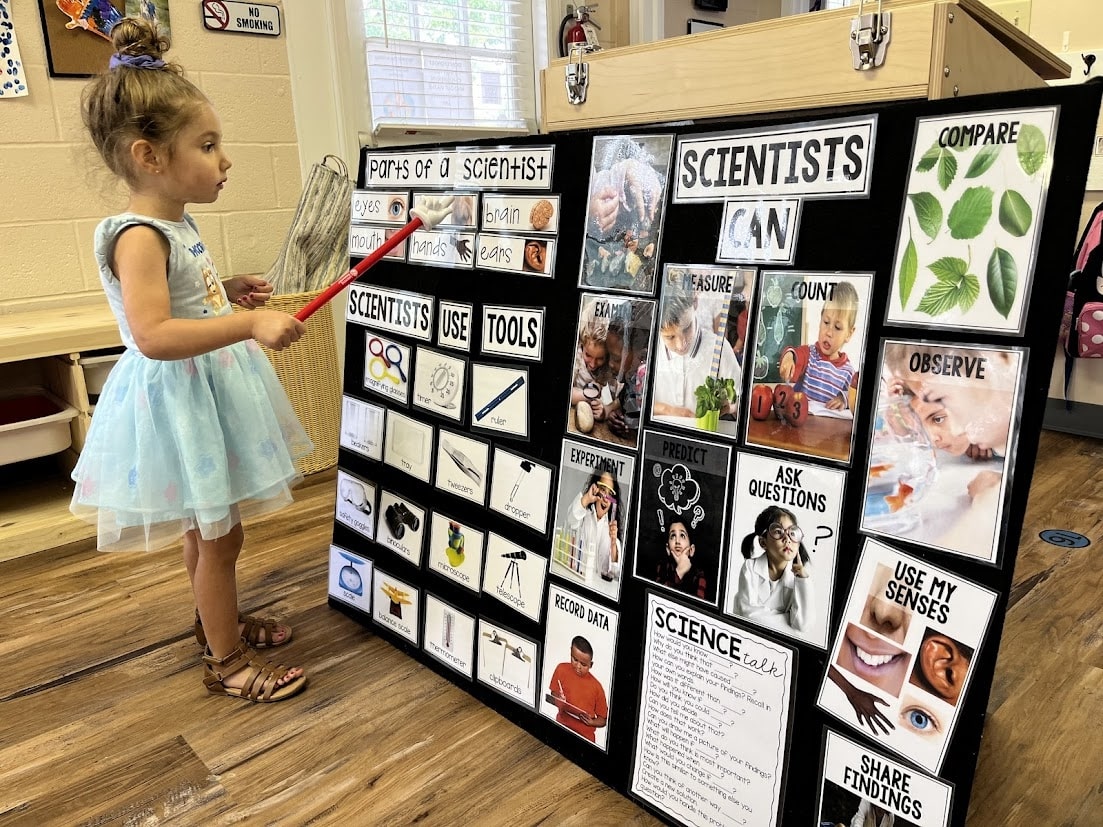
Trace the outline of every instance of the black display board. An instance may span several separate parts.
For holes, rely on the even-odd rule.
[[[448,268],[384,260],[359,282],[438,299],[429,341],[388,333],[384,337],[401,346],[406,367],[419,347],[461,359],[460,422],[364,389],[368,333],[362,323],[346,324],[344,395],[434,428],[434,451],[442,437],[491,454],[487,464],[462,449],[457,464],[473,459],[478,479],[485,483],[498,450],[520,486],[532,468],[551,477],[545,533],[437,487],[398,467],[342,446],[339,469],[368,485],[363,531],[337,519],[332,543],[385,573],[419,636],[428,601],[446,604],[487,624],[473,630],[512,637],[519,659],[532,658],[536,708],[528,708],[482,681],[460,674],[390,627],[355,609],[331,586],[331,605],[370,625],[394,644],[529,731],[606,783],[675,823],[670,815],[630,792],[641,701],[650,595],[794,652],[787,714],[781,714],[785,752],[777,822],[791,825],[845,820],[828,802],[849,810],[859,798],[822,783],[825,743],[840,741],[952,786],[941,822],[929,812],[914,822],[964,824],[1043,418],[1070,253],[1073,248],[1101,91],[1099,86],[1054,88],[939,102],[907,102],[594,132],[586,131],[477,143],[479,147],[554,147],[550,191],[523,195],[558,195],[559,219],[551,277],[473,267]],[[753,391],[750,344],[744,351],[738,434],[709,440],[727,450],[723,546],[707,549],[720,568],[713,575],[715,605],[659,588],[634,575],[637,513],[625,525],[619,600],[544,573],[537,607],[523,610],[436,573],[427,562],[433,511],[483,530],[496,558],[523,548],[547,558],[553,543],[556,502],[564,441],[619,451],[633,462],[631,511],[647,508],[638,498],[657,462],[650,449],[665,436],[701,438],[648,420],[647,405],[635,448],[595,444],[586,434],[568,433],[568,397],[577,345],[589,177],[594,141],[606,135],[671,135],[673,139],[779,128],[790,133],[803,125],[876,115],[867,196],[804,199],[791,264],[737,264],[761,272],[870,274],[864,346],[849,462],[748,444],[742,422],[750,420]],[[1022,370],[1017,431],[1003,451],[1005,485],[993,547],[964,553],[878,531],[867,501],[872,430],[885,425],[877,384],[883,340],[966,344],[991,357],[996,349],[1015,348]],[[949,122],[968,124],[972,113],[1056,108],[1053,144],[1032,160],[1029,141],[1021,136],[1019,165],[1036,177],[1051,163],[1042,209],[994,193],[991,219],[1019,238],[1034,221],[1041,221],[1029,292],[1021,306],[1021,332],[885,323],[892,292],[906,293],[894,277],[904,265],[898,233],[912,234],[920,269],[929,264],[932,203],[918,196],[921,189],[936,197],[947,189],[937,177],[983,180],[991,160],[963,139],[961,153],[913,151],[918,120],[954,116]],[[978,641],[958,635],[971,661],[965,693],[942,695],[956,711],[952,731],[927,757],[880,741],[870,720],[850,720],[817,704],[832,683],[825,680],[863,550],[872,541],[929,565],[937,584],[921,602],[911,599],[912,619],[937,618],[937,597],[976,591]],[[741,506],[736,493],[737,465],[745,455],[837,471],[841,496],[834,569],[818,581],[832,583],[825,646],[724,614],[730,568],[742,564],[730,521]],[[591,744],[539,712],[551,673],[543,667],[549,592],[578,599],[563,606],[612,619],[616,642],[605,749]],[[724,216],[724,203],[672,203],[671,192],[680,170],[676,146],[655,270],[656,286],[670,264],[714,265]],[[525,372],[528,401],[527,435],[486,432],[467,413],[474,363]],[[538,361],[480,353],[483,309],[502,305],[543,310],[543,338]],[[395,498],[413,505],[423,550],[419,566],[379,539],[387,520],[402,522],[402,511],[383,514]],[[470,304],[474,328],[470,353],[442,347],[437,340],[440,301]],[[998,295],[1001,259],[995,257],[996,283],[985,281],[986,253],[969,248],[967,265],[1005,318],[1009,297]],[[960,204],[935,206],[940,232],[968,236]],[[688,701],[707,691],[700,686],[670,686],[671,696]],[[693,738],[682,719],[666,729],[675,741]],[[931,174],[930,186],[908,188],[909,175]],[[751,301],[748,330],[759,330],[759,302]],[[358,185],[366,182],[366,164],[377,152],[364,150]],[[739,781],[720,775],[713,784],[737,790]],[[419,193],[432,189],[413,182],[396,190]],[[706,476],[713,497],[725,484]],[[567,651],[554,651],[550,663],[567,661]],[[895,573],[907,583],[907,565]],[[523,567],[509,576],[530,577]],[[653,334],[651,354],[662,345]],[[882,786],[892,786],[882,767]]]

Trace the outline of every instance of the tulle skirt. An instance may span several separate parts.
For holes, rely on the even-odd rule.
[[[72,476],[76,483],[70,511],[98,525],[99,550],[153,550],[177,542],[185,531],[196,529],[204,539],[212,540],[227,534],[239,521],[291,503],[291,487],[301,479],[294,462],[314,449],[269,361],[252,339],[186,360],[154,361],[129,348],[109,374],[93,415],[90,431]]]

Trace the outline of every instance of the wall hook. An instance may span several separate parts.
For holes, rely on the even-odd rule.
[[[1084,72],[1085,77],[1089,75],[1096,60],[1096,55],[1093,53],[1082,53],[1081,56],[1085,65]]]

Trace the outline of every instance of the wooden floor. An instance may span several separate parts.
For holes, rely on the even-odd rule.
[[[658,822],[509,722],[326,605],[326,567],[334,499],[333,471],[313,476],[297,493],[296,504],[273,519],[248,526],[239,577],[244,607],[294,619],[295,639],[278,653],[309,669],[314,683],[301,697],[266,708],[208,695],[202,690],[198,651],[188,623],[192,602],[177,553],[100,555],[89,539],[0,562],[0,825],[361,825],[622,825]],[[1043,439],[972,799],[970,826],[1103,825],[1103,737],[1098,723],[1103,697],[1103,574],[1100,521],[1103,510],[1103,443],[1048,432]],[[1087,550],[1068,551],[1041,543],[1037,531],[1048,527],[1072,528],[1094,539]],[[11,483],[0,485],[3,510],[14,500]],[[5,547],[5,522],[0,518],[0,550]]]

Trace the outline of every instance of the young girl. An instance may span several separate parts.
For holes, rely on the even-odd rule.
[[[620,561],[621,543],[618,534],[617,507],[619,499],[619,488],[615,474],[604,462],[599,462],[598,466],[590,476],[579,498],[575,499],[567,517],[566,526],[577,537],[580,553],[595,555],[598,573],[605,581],[619,580],[621,567]]]
[[[97,522],[100,550],[157,549],[183,537],[183,554],[196,602],[196,635],[205,648],[205,685],[209,691],[264,702],[282,700],[303,690],[307,680],[302,671],[260,661],[251,647],[279,646],[291,639],[290,627],[239,615],[235,571],[243,540],[242,519],[289,504],[291,486],[299,479],[293,462],[313,449],[258,342],[277,351],[300,339],[305,327],[290,315],[256,308],[265,303],[273,288],[261,278],[239,277],[222,281],[185,205],[216,202],[231,164],[222,144],[220,120],[203,93],[160,57],[169,45],[149,22],[125,18],[111,31],[115,53],[108,71],[90,83],[83,97],[83,120],[109,169],[126,181],[130,194],[126,212],[101,221],[95,235],[95,254],[105,291],[127,348],[105,384],[74,478],[73,513]],[[253,311],[234,314],[230,301]]]
[[[704,569],[694,563],[693,558],[696,551],[689,524],[680,520],[670,522],[666,535],[666,553],[658,564],[655,580],[660,584],[707,600],[709,589],[708,578]]]
[[[745,561],[740,571],[735,606],[736,614],[749,618],[784,617],[793,629],[804,631],[811,625],[814,612],[814,592],[808,564],[808,554],[803,545],[803,534],[793,513],[778,506],[769,506],[759,513],[752,533],[744,538],[741,549]]]

